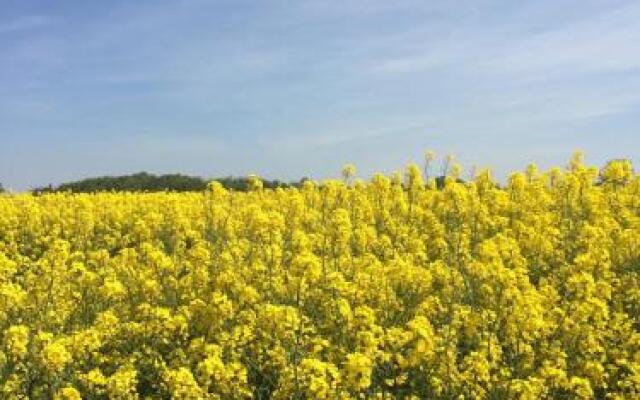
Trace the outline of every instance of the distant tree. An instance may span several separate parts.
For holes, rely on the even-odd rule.
[[[437,176],[435,179],[436,183],[436,187],[439,189],[443,189],[445,187],[445,183],[447,178],[448,177],[440,175],[442,176]],[[465,183],[465,181],[463,179],[459,178],[455,178],[455,181],[458,183]]]
[[[312,179],[306,176],[304,177],[302,177],[298,182],[292,183],[292,186],[299,188],[303,186],[305,182],[310,181],[312,181]]]
[[[57,190],[51,185],[53,184],[48,184],[50,185],[39,187],[37,187],[31,190],[31,192],[35,195],[43,195],[43,194],[55,192]]]
[[[0,184],[0,193],[3,193],[5,190],[1,182]]]
[[[85,179],[61,184],[56,187],[51,186],[35,188],[32,192],[37,195],[53,192],[65,192],[84,193],[114,191],[149,192],[167,191],[188,192],[204,191],[209,181],[214,180],[220,182],[226,189],[238,191],[247,191],[249,187],[249,179],[245,177],[228,177],[209,179],[179,174],[156,175],[145,172],[141,172],[130,175],[116,176],[105,176]],[[278,180],[266,180],[262,181],[264,188],[271,189],[295,186],[295,183],[288,183]]]
[[[135,192],[142,191],[200,191],[205,189],[206,185],[206,181],[202,178],[176,174],[156,175],[145,172],[140,172],[131,175],[117,176],[106,176],[86,179],[68,183],[64,183],[58,186],[54,191],[87,192],[118,191],[131,191]]]

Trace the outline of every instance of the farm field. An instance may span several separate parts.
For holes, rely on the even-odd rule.
[[[577,155],[566,168],[539,172],[535,165],[513,175],[500,187],[485,170],[466,182],[457,180],[458,168],[450,171],[441,188],[415,164],[394,176],[376,175],[368,181],[355,179],[352,167],[346,168],[343,180],[304,183],[300,188],[264,189],[255,177],[248,192],[229,191],[212,182],[204,193],[0,194],[0,397],[10,399],[614,399],[640,399],[640,179],[628,161],[613,161],[600,170],[585,165]]]

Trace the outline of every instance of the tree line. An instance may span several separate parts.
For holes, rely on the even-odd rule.
[[[231,176],[208,179],[176,173],[172,174],[157,175],[145,172],[138,172],[131,175],[94,177],[65,183],[56,186],[52,185],[37,187],[30,191],[36,195],[57,192],[66,192],[83,193],[113,191],[150,192],[167,191],[185,192],[194,191],[204,191],[211,180],[220,182],[226,189],[238,191],[248,191],[250,178]],[[632,161],[628,159],[615,159],[607,162],[601,170],[595,185],[600,185],[609,181],[615,181],[621,179],[627,179],[634,174]],[[304,177],[298,181],[288,181],[262,179],[263,187],[269,189],[279,188],[298,187],[308,178]],[[448,173],[449,166],[445,165],[441,175],[435,177],[436,187],[440,189],[444,186],[445,178]],[[0,193],[6,192],[1,183],[0,184]],[[457,178],[458,182],[464,182],[461,178]]]
[[[246,191],[249,187],[249,178],[232,176],[209,179],[181,174],[171,174],[157,175],[145,172],[140,172],[134,174],[118,176],[106,176],[89,178],[61,184],[56,186],[51,185],[42,187],[37,187],[31,191],[35,194],[40,194],[56,192],[64,192],[83,193],[113,191],[149,192],[168,191],[185,192],[205,190],[209,182],[218,181],[227,189],[239,191]],[[264,188],[283,188],[299,186],[306,178],[302,178],[299,182],[286,182],[277,180],[262,179]]]

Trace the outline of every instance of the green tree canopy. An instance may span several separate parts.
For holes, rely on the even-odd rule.
[[[144,172],[140,172],[131,175],[95,177],[61,184],[55,187],[51,185],[46,187],[40,187],[33,190],[35,194],[64,191],[79,193],[114,191],[146,192],[169,191],[185,192],[192,191],[203,191],[211,180],[215,180],[219,182],[226,188],[231,190],[246,191],[249,185],[248,177],[227,177],[208,179],[180,174],[173,174],[157,175]],[[289,183],[278,180],[263,180],[263,187],[268,188],[288,187],[298,185],[298,183]]]

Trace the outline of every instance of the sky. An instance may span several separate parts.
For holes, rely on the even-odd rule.
[[[208,177],[255,173],[270,178],[289,179],[338,177],[343,164],[354,163],[363,178],[377,171],[389,173],[421,159],[428,148],[440,155],[453,154],[466,167],[491,167],[499,178],[534,161],[544,168],[565,164],[574,150],[584,150],[588,164],[601,165],[611,158],[640,158],[640,2],[634,0],[472,1],[374,0],[310,1],[201,0],[73,1],[0,0],[0,183],[16,191],[93,176],[131,173],[143,170],[154,173],[178,172]]]

